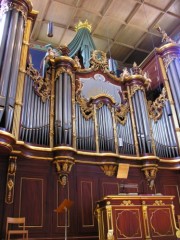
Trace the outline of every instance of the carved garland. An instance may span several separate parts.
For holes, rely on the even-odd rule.
[[[50,82],[48,78],[44,78],[40,75],[39,71],[32,67],[34,66],[30,65],[27,69],[26,73],[30,76],[33,81],[33,86],[36,94],[41,97],[42,101],[44,102],[48,99],[49,99],[51,91],[51,86]]]
[[[127,120],[127,114],[129,111],[130,110],[129,105],[130,104],[126,103],[121,105],[119,111],[116,107],[115,112],[115,118],[116,122],[121,123],[119,124],[125,125],[125,124]]]
[[[81,111],[82,114],[85,119],[88,120],[93,117],[93,104],[88,104],[88,102],[85,98],[81,97],[79,96],[81,95],[77,95],[76,98],[77,103],[79,103]]]
[[[165,87],[162,89],[162,93],[159,96],[154,102],[150,101],[148,101],[148,107],[149,113],[149,117],[155,121],[156,123],[161,117],[163,112],[163,108],[166,100],[167,100],[167,93]]]

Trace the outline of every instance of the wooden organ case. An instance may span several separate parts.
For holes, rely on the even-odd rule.
[[[114,195],[105,197],[97,203],[96,214],[98,220],[99,230],[99,240],[117,240],[124,239],[151,240],[149,239],[175,240],[180,234],[180,230],[176,226],[174,214],[173,197],[171,196],[130,196],[122,196]]]
[[[124,68],[119,76],[109,70],[106,54],[101,51],[95,50],[89,60],[89,68],[84,68],[77,63],[75,58],[68,56],[68,50],[67,46],[61,47],[61,56],[46,56],[43,75],[34,68],[32,62],[28,61],[29,40],[33,25],[37,16],[37,12],[32,10],[32,6],[29,0],[10,0],[1,2],[1,11],[4,23],[0,40],[1,45],[0,62],[1,71],[0,82],[0,178],[3,188],[0,192],[0,220],[3,239],[5,221],[7,216],[25,216],[30,237],[35,239],[42,238],[58,238],[64,234],[63,228],[64,224],[63,219],[57,216],[53,211],[63,198],[72,199],[75,207],[68,216],[68,225],[69,235],[74,239],[98,239],[97,223],[94,216],[94,210],[95,202],[107,195],[119,193],[120,180],[116,178],[118,167],[120,163],[129,165],[129,174],[124,183],[132,182],[138,185],[139,192],[151,193],[160,192],[169,195],[175,195],[175,208],[176,216],[180,214],[179,188],[180,178],[178,174],[179,168],[180,124],[180,99],[177,89],[179,78],[179,46],[171,43],[158,50],[158,59],[163,75],[164,88],[159,96],[151,103],[147,103],[146,92],[151,83],[150,79],[142,70],[148,68],[148,64],[142,64],[142,69],[135,64],[130,69]],[[117,205],[118,214],[133,221],[133,225],[126,226],[126,222],[120,223],[124,229],[122,234],[132,239],[137,235],[137,239],[141,237],[152,238],[157,234],[171,236],[174,240],[175,230],[172,206],[172,197],[153,197],[137,196],[129,197],[110,196],[99,202],[100,207],[96,209],[100,226],[100,237],[105,239],[109,235],[108,239],[115,238],[115,219],[113,215]],[[167,215],[167,221],[156,230],[153,225],[156,220],[157,215],[163,217]],[[169,115],[168,108],[169,101],[173,115]],[[164,232],[167,223],[170,227],[168,231]],[[87,23],[79,29],[87,28]],[[165,70],[162,66],[168,62]],[[143,220],[139,229],[139,220]],[[100,225],[104,221],[103,230]]]

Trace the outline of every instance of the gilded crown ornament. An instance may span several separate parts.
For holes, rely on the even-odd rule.
[[[89,30],[90,33],[92,29],[92,25],[87,22],[89,21],[85,20],[84,22],[80,21],[79,22],[79,23],[75,25],[75,30],[76,32],[83,28],[85,28]]]

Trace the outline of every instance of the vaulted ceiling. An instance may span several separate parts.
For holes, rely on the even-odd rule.
[[[169,36],[176,41],[180,41],[180,0],[42,0],[31,0],[33,4],[33,9],[39,11],[38,15],[31,37],[31,43],[43,45],[51,43],[55,46],[67,44],[71,42],[76,33],[74,29],[75,24],[77,24],[79,20],[84,21],[87,19],[92,25],[92,36],[97,49],[101,50],[107,53],[107,55],[119,61],[120,64],[125,65],[131,64],[135,61],[139,64],[151,52],[154,47],[160,46],[162,38],[160,34],[155,28],[155,26],[159,26],[166,31]],[[54,23],[54,34],[52,38],[47,37],[47,25],[50,20]]]

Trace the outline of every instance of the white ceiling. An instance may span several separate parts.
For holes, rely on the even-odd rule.
[[[38,15],[31,37],[31,43],[45,45],[50,42],[55,46],[69,44],[72,40],[76,33],[74,29],[75,24],[77,24],[79,20],[84,21],[87,19],[92,25],[92,36],[96,46],[96,48],[105,52],[124,65],[132,64],[135,60],[139,64],[149,53],[154,47],[160,46],[161,42],[161,36],[157,30],[154,27],[158,25],[164,30],[175,40],[179,42],[180,36],[180,0],[42,0],[31,0],[33,4],[33,9],[39,11]],[[47,37],[47,24],[50,20],[54,23],[54,34],[52,38]]]

